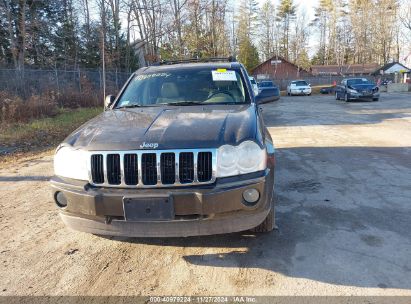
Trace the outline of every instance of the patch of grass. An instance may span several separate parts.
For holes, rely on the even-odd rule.
[[[102,108],[82,108],[74,110],[68,109],[61,109],[56,116],[47,118],[37,119],[27,123],[17,123],[0,126],[0,156],[6,154],[21,152],[29,152],[35,150],[43,150],[57,144],[82,124],[99,114],[103,111]]]

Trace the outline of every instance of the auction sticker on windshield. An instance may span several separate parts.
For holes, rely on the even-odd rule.
[[[237,81],[237,79],[235,71],[229,71],[225,69],[218,69],[212,71],[212,75],[213,81]]]

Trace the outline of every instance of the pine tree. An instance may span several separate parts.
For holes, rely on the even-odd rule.
[[[255,0],[243,0],[241,3],[239,12],[238,17],[238,28],[237,32],[238,46],[238,60],[249,70],[255,67],[259,62],[259,58],[258,51],[256,47],[252,42],[257,24],[257,4]]]
[[[77,13],[74,7],[72,0],[62,0],[54,2],[57,7],[58,5],[57,18],[57,22],[58,26],[55,33],[54,42],[54,52],[56,65],[63,68],[72,69],[77,67],[79,59],[78,57],[79,53],[78,24]]]
[[[254,44],[246,37],[244,37],[240,44],[239,49],[238,59],[245,67],[249,72],[255,67],[259,64],[259,56],[258,51]]]
[[[278,53],[278,44],[276,22],[276,18],[275,7],[271,0],[266,0],[263,4],[261,9],[259,18],[260,22],[260,37],[259,44],[263,59],[263,60],[267,60],[271,57],[276,53]]]
[[[296,15],[296,6],[292,0],[281,0],[280,4],[278,8],[277,18],[280,23],[281,21],[281,30],[280,53],[288,61],[289,57],[290,35],[291,25],[295,19]]]

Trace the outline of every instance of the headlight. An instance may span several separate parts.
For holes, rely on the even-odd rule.
[[[228,145],[221,146],[217,152],[217,177],[222,177],[233,176],[260,171],[266,169],[266,150],[260,148],[260,146],[254,142],[250,141],[246,141],[236,147]]]
[[[348,93],[353,94],[358,94],[358,91],[353,89],[348,89],[350,88],[347,89]]]
[[[81,150],[76,150],[70,147],[64,147],[64,146],[58,149],[54,157],[54,171],[55,175],[63,177],[81,180],[88,180],[87,157],[88,153]]]

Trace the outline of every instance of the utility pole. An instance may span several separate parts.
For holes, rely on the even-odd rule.
[[[105,5],[103,0],[102,3],[102,62],[103,90],[103,98],[107,97],[106,96],[106,79],[105,60],[105,21],[106,23],[105,14]]]

